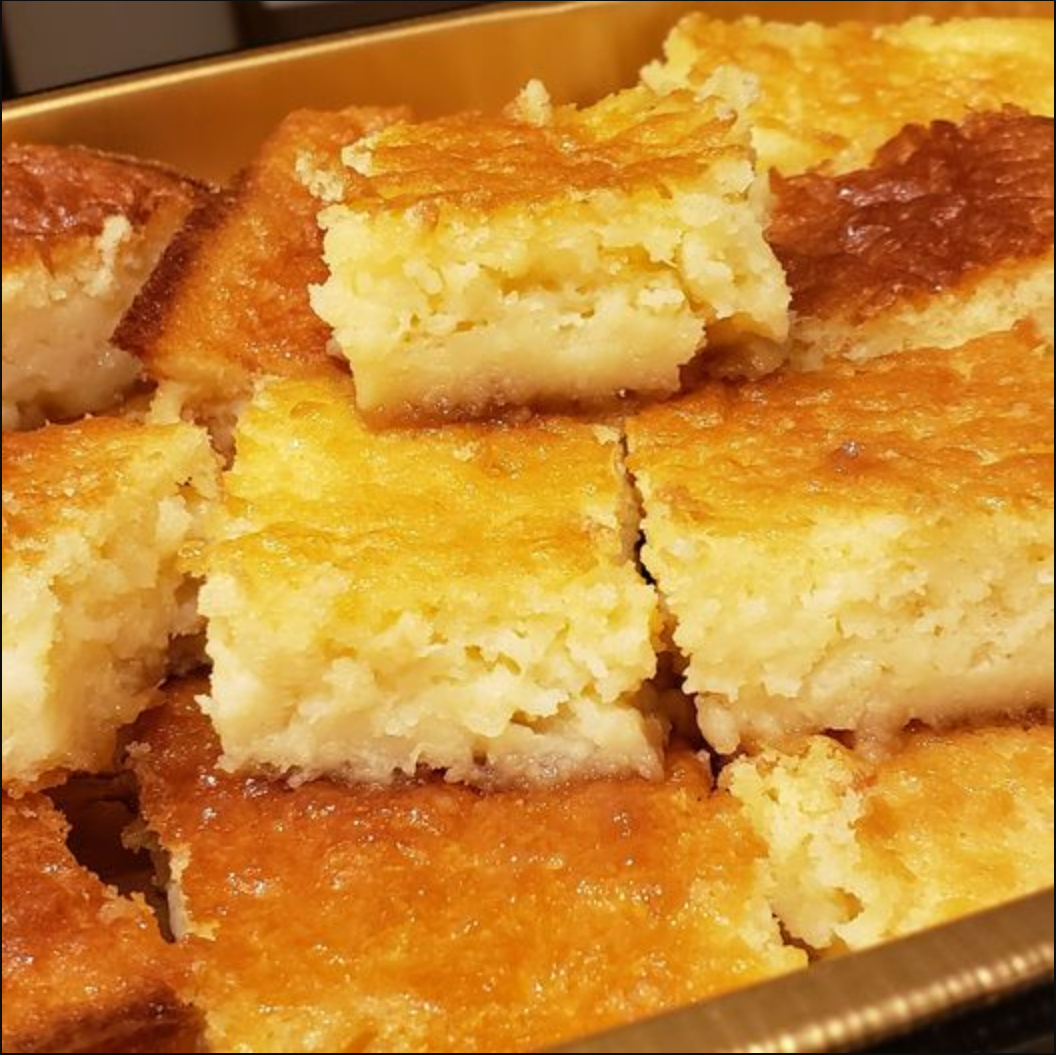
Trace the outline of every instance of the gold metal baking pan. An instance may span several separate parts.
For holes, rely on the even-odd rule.
[[[470,107],[494,110],[508,102],[531,76],[542,78],[556,99],[582,101],[593,99],[631,81],[642,64],[656,54],[667,29],[688,10],[705,8],[728,18],[752,12],[773,19],[835,21],[842,19],[896,20],[912,14],[1010,13],[1053,15],[1053,3],[1028,0],[824,0],[731,0],[719,3],[665,2],[631,3],[608,0],[502,4],[453,15],[256,51],[235,57],[201,61],[46,94],[3,106],[3,138],[82,144],[161,160],[206,179],[222,180],[247,161],[260,141],[290,109],[305,106],[333,108],[351,104],[409,104],[423,115]]]
[[[1054,898],[1051,890],[869,950],[814,964],[808,969],[597,1037],[553,1049],[562,1052],[829,1052],[855,1050],[986,1003],[1005,1000],[1026,989],[1053,983]]]

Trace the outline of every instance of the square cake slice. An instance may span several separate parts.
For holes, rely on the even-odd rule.
[[[660,773],[661,727],[638,708],[639,692],[655,670],[656,597],[635,568],[636,507],[623,471],[618,429],[557,416],[529,421],[370,431],[358,417],[349,380],[274,381],[246,408],[236,433],[237,458],[226,478],[223,521],[204,555],[200,608],[208,620],[208,650],[214,664],[211,693],[204,703],[219,732],[227,766],[383,781],[421,766],[447,770],[448,779],[503,783],[613,772]]]
[[[186,587],[180,552],[200,535],[204,509],[215,494],[218,467],[204,431],[189,425],[147,427],[119,418],[99,418],[4,435],[3,447],[3,785],[8,790],[59,778],[66,770],[96,770],[110,767],[117,730],[136,716],[166,669],[170,637],[193,629],[193,593]]]
[[[628,778],[489,792],[423,778],[385,787],[314,781],[295,787],[216,771],[219,745],[193,700],[205,685],[186,682],[169,688],[166,706],[142,716],[131,751],[146,824],[172,861],[170,897],[195,964],[196,994],[215,1051],[527,1051],[637,1019],[806,965],[803,951],[784,945],[768,906],[762,846],[729,796],[713,795],[707,765],[684,749],[671,754],[663,780]],[[280,971],[262,949],[282,950]]]
[[[740,386],[712,384],[669,404],[652,407],[629,422],[629,467],[644,499],[645,564],[675,624],[674,641],[687,660],[686,689],[697,698],[699,724],[714,748],[726,754],[742,744],[770,744],[791,733],[830,729],[885,736],[915,719],[940,725],[960,718],[1053,706],[1053,351],[1026,328],[946,350],[926,349],[815,373],[777,375]]]
[[[140,362],[112,336],[119,320],[191,209],[208,195],[205,188],[155,165],[74,147],[14,144],[3,147],[2,225],[3,229],[3,429],[31,428],[47,420],[66,419],[111,408],[135,383],[141,374]]]
[[[937,732],[914,731],[882,757],[852,751],[829,737],[811,737],[787,752],[769,749],[754,757],[742,756],[724,769],[721,782],[741,804],[752,826],[767,845],[776,912],[787,932],[818,950],[856,949],[907,934],[1053,885],[1053,730],[1051,725],[1005,725]]]
[[[326,205],[320,214],[330,278],[311,292],[314,309],[333,327],[336,347],[352,366],[359,408],[377,418],[474,416],[502,406],[560,407],[607,403],[626,393],[664,394],[679,388],[681,370],[712,337],[757,336],[778,340],[786,333],[788,295],[783,275],[763,237],[764,196],[758,187],[747,133],[726,96],[676,92],[660,98],[644,87],[621,92],[584,109],[553,105],[541,85],[533,81],[502,117],[468,113],[416,124],[400,122],[345,149],[346,180],[305,172]]]
[[[837,177],[814,173],[774,180],[774,203],[768,236],[785,269],[792,292],[793,321],[789,346],[792,365],[808,370],[835,356],[861,360],[923,346],[950,347],[1029,319],[1051,342],[1053,334],[1053,120],[1009,107],[998,112],[972,114],[959,124],[943,121],[908,127],[881,148],[869,167]]]
[[[261,147],[255,159],[229,192],[214,197],[193,214],[120,324],[117,340],[142,360],[146,374],[161,386],[159,409],[208,423],[224,440],[258,377],[302,377],[348,372],[327,350],[330,329],[316,317],[309,306],[308,285],[325,280],[321,232],[317,223],[318,203],[297,174],[304,165],[323,172],[340,166],[340,148],[405,113],[398,109],[350,108],[339,112],[297,111],[287,117]]]
[[[974,111],[996,110],[1009,103],[1035,114],[1053,116],[1053,23],[1051,18],[963,18],[937,22],[925,17],[888,25],[849,22],[830,26],[766,22],[753,17],[729,21],[691,13],[672,30],[664,46],[665,57],[642,70],[643,81],[657,90],[714,89],[751,73],[758,79],[758,97],[745,100],[744,113],[750,122],[760,173],[772,169],[788,175],[819,167],[837,173],[867,166],[879,147],[909,124],[926,124],[938,119],[957,121]]]
[[[163,942],[153,915],[141,899],[122,897],[77,862],[66,846],[67,823],[48,798],[37,793],[15,801],[4,795],[2,807],[3,909],[3,1052],[199,1052],[200,1016],[183,1001],[188,962],[179,950]]]

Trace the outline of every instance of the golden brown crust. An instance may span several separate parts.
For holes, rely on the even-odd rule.
[[[263,146],[254,165],[240,178],[234,190],[203,205],[189,220],[117,329],[116,343],[140,356],[153,379],[190,385],[192,402],[221,404],[247,394],[254,376],[302,376],[345,372],[343,367],[325,351],[330,330],[309,308],[308,285],[325,280],[321,233],[315,220],[319,205],[301,182],[296,169],[302,154],[318,165],[336,157],[341,147],[404,112],[354,108],[337,113],[302,111],[291,114]]]
[[[131,419],[99,417],[61,425],[50,425],[36,431],[4,433],[2,444],[3,500],[3,561],[5,569],[11,559],[34,560],[52,544],[52,532],[65,526],[75,532],[83,530],[83,520],[107,501],[130,487],[141,486],[127,474],[142,470],[151,457],[161,458],[184,426],[145,426]]]
[[[180,888],[194,926],[211,931],[211,939],[196,943],[200,1002],[224,1033],[213,1044],[296,1043],[297,1029],[312,1026],[321,1050],[522,1050],[661,1010],[801,963],[797,953],[778,947],[766,912],[752,916],[761,846],[745,829],[728,799],[711,798],[707,770],[688,752],[675,755],[666,781],[614,780],[535,790],[483,793],[439,781],[358,787],[318,781],[296,788],[215,772],[216,738],[191,699],[205,684],[183,683],[162,710],[142,717],[133,751],[146,819],[181,864]],[[281,949],[282,971],[276,972],[261,948]]]
[[[697,178],[708,165],[727,157],[743,161],[748,150],[730,138],[734,114],[704,107],[688,91],[660,97],[642,88],[613,95],[585,111],[567,106],[554,107],[548,124],[525,119],[516,105],[497,117],[469,111],[416,124],[397,122],[363,145],[368,179],[351,181],[345,199],[360,209],[413,210],[424,220],[444,206],[486,215],[507,207],[527,207],[556,199],[575,199],[587,193],[665,186]]]
[[[150,362],[155,343],[163,339],[173,304],[180,298],[182,285],[191,283],[195,262],[228,221],[240,193],[238,189],[219,191],[201,204],[192,212],[165,252],[115,331],[114,340],[119,346],[128,350],[146,362]],[[239,186],[244,185],[245,179],[243,175],[239,180]]]
[[[47,261],[58,248],[74,240],[99,235],[108,217],[124,216],[135,229],[147,223],[160,210],[171,208],[186,210],[206,195],[206,187],[160,166],[138,160],[77,147],[34,144],[9,144],[2,149],[3,182],[2,205],[3,268],[37,254]]]
[[[858,765],[865,809],[857,825],[859,835],[881,859],[892,880],[899,876],[911,884],[914,875],[925,874],[925,861],[943,876],[948,897],[943,915],[948,918],[995,902],[996,892],[1023,891],[1022,862],[999,847],[1008,834],[1001,828],[1023,808],[1027,811],[1047,809],[1051,833],[1054,762],[1052,726],[1043,724],[1009,724],[943,732],[920,730],[904,738],[898,750],[875,766]]]
[[[640,463],[648,466],[656,500],[666,503],[682,520],[707,524],[712,532],[737,532],[747,525],[808,523],[820,510],[879,507],[891,512],[931,511],[937,503],[955,506],[961,516],[974,504],[991,502],[1038,509],[1052,506],[1053,452],[1053,353],[1026,327],[1012,333],[992,335],[951,350],[926,349],[877,360],[858,373],[848,366],[835,366],[821,373],[777,376],[740,386],[709,384],[673,402],[648,409],[629,423],[632,473]]]
[[[960,124],[937,120],[927,127],[909,126],[881,148],[869,168],[835,177],[813,172],[789,178],[773,174],[774,210],[767,236],[786,270],[793,296],[792,309],[801,316],[845,314],[856,320],[868,319],[897,303],[911,303],[954,287],[967,278],[1009,262],[1033,260],[1053,249],[1053,120],[1009,107],[1000,112],[973,114]]]
[[[286,559],[302,560],[302,573],[325,560],[339,570],[347,560],[360,569],[355,590],[337,604],[347,614],[398,595],[406,605],[451,583],[482,582],[497,588],[496,571],[502,569],[503,590],[528,577],[558,586],[599,564],[623,560],[616,518],[621,489],[613,465],[617,433],[570,417],[538,417],[511,423],[500,420],[424,428],[395,426],[380,432],[366,427],[355,411],[352,381],[340,377],[331,381],[275,383],[257,397],[243,416],[237,436],[241,454],[227,478],[226,509],[233,522],[252,525],[253,531],[215,544],[214,555],[242,550],[261,579],[277,582],[270,570],[285,567],[283,576],[294,574]],[[423,482],[423,456],[429,465],[429,479]]]
[[[143,903],[120,897],[77,863],[65,846],[66,823],[47,798],[32,795],[17,801],[3,799],[3,1052],[174,1051],[199,1050],[197,1017],[176,993],[184,981],[180,952],[163,942],[151,913]]]

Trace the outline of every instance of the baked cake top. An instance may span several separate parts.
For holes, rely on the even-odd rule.
[[[631,469],[645,482],[651,500],[660,502],[681,522],[722,534],[762,531],[775,522],[808,525],[821,510],[880,508],[894,513],[952,503],[960,512],[979,503],[1034,508],[1052,507],[1053,441],[1053,351],[1028,328],[1012,333],[987,336],[950,350],[925,349],[875,360],[863,371],[836,364],[819,373],[778,375],[738,386],[708,385],[676,401],[647,409],[629,423]]]
[[[831,315],[839,312],[866,319],[896,304],[924,299],[974,273],[981,273],[1007,262],[1037,258],[1052,252],[1054,228],[1053,195],[1053,120],[1008,107],[1003,111],[969,115],[960,125],[941,120],[926,126],[910,125],[881,148],[868,168],[833,177],[818,172],[774,179],[775,198],[768,236],[786,271],[793,296],[792,309],[801,314]]]
[[[93,238],[103,232],[106,221],[113,216],[123,217],[134,229],[143,226],[160,210],[170,207],[185,209],[206,193],[205,188],[158,165],[77,147],[36,144],[9,144],[2,149],[3,182],[2,205],[3,269],[8,269],[36,255],[47,259],[49,255],[82,238]]]

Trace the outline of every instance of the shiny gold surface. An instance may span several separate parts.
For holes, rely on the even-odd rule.
[[[1053,892],[1049,890],[990,911],[865,952],[813,965],[810,970],[747,989],[650,1021],[571,1045],[550,1049],[556,1052],[811,1052],[857,1050],[862,1046],[979,1003],[1011,996],[1053,978]]]
[[[694,9],[712,10],[730,18],[752,13],[773,19],[836,21],[843,19],[893,20],[920,13],[942,16],[968,13],[1053,15],[1053,3],[934,0],[833,0],[824,4],[802,0],[622,3],[609,0],[576,0],[572,2],[503,4],[491,9],[260,50],[234,57],[200,61],[78,88],[57,91],[4,105],[2,139],[84,144],[164,161],[202,178],[223,179],[248,160],[256,147],[287,112],[298,107],[336,108],[354,104],[409,104],[424,116],[469,107],[493,109],[503,106],[532,76],[545,80],[556,100],[586,102],[633,81],[641,65],[658,54],[663,37],[677,18]]]

